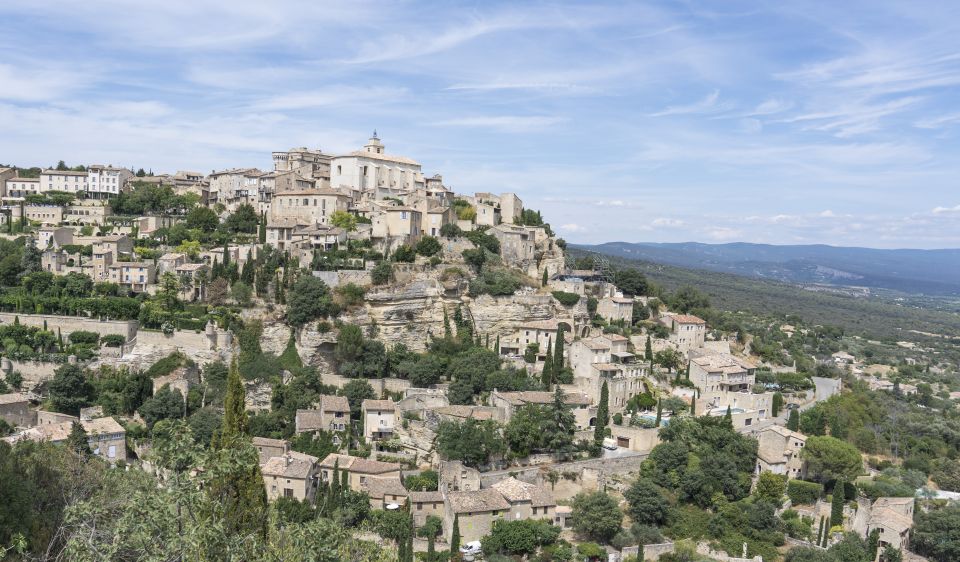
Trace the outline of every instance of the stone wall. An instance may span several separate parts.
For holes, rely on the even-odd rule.
[[[31,389],[47,381],[52,380],[55,370],[61,366],[61,363],[25,361],[15,361],[4,357],[0,362],[4,376],[18,370],[23,375],[23,388],[27,389]]]
[[[140,330],[137,334],[137,344],[154,346],[162,348],[179,349],[189,353],[190,349],[207,351],[213,348],[210,338],[203,332],[185,331],[176,331],[169,335],[159,331]]]
[[[342,284],[351,283],[363,286],[368,286],[372,284],[372,278],[370,272],[365,270],[340,270],[338,271],[314,271],[313,275],[319,278],[332,288]]]
[[[59,329],[65,339],[73,331],[88,331],[97,333],[101,335],[118,334],[123,335],[128,340],[132,339],[137,333],[138,323],[133,320],[126,321],[108,320],[71,316],[32,314],[0,313],[0,324],[13,324],[18,317],[20,324],[28,326],[43,327],[45,320],[49,330]]]
[[[642,462],[646,459],[648,455],[639,453],[615,458],[596,458],[549,465],[543,465],[524,467],[513,467],[504,470],[481,473],[481,486],[485,488],[512,475],[518,479],[528,482],[549,486],[549,482],[544,484],[543,476],[548,469],[560,473],[568,472],[581,473],[585,471],[596,471],[600,479],[619,474],[626,474],[638,471]]]

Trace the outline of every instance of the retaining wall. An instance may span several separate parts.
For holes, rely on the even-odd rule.
[[[72,332],[81,330],[95,332],[101,335],[118,334],[122,335],[128,340],[132,339],[137,333],[138,325],[137,321],[102,320],[83,317],[37,314],[0,313],[0,324],[13,324],[18,317],[20,324],[28,326],[43,327],[45,320],[49,330],[59,329],[65,338]]]

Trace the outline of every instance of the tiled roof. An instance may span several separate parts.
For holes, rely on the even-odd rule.
[[[284,448],[288,442],[283,439],[273,439],[261,437],[252,437],[252,443],[254,446],[275,447]]]
[[[548,404],[553,402],[554,393],[546,391],[521,391],[517,392],[502,392],[498,394],[502,397],[514,405],[531,404]],[[587,395],[580,393],[564,393],[564,403],[570,405],[587,405],[591,404],[591,400]]]
[[[479,406],[461,405],[451,405],[430,409],[436,414],[442,416],[447,416],[467,419],[467,418],[481,421],[495,419],[496,415],[496,408]]]
[[[755,365],[731,355],[720,353],[691,358],[691,362],[701,367],[710,372],[718,371],[725,372],[738,372],[749,369],[754,369]]]
[[[362,402],[361,408],[365,410],[388,411],[394,411],[397,405],[391,400],[379,400],[367,399]]]
[[[0,404],[12,404],[29,401],[28,397],[24,394],[20,393],[10,393],[6,394],[0,394]]]
[[[492,488],[488,488],[475,491],[449,492],[447,495],[447,500],[451,507],[453,513],[471,513],[495,511],[505,511],[510,509],[510,503],[505,499],[501,493]]]
[[[364,151],[355,151],[340,157],[359,157],[390,162],[412,165],[419,166],[420,163],[407,157],[373,153]]]
[[[80,422],[86,432],[90,436],[101,434],[106,434],[125,433],[125,429],[115,420],[111,417],[103,417],[87,421],[82,421]]]
[[[339,467],[353,473],[368,474],[382,474],[401,470],[400,464],[377,461],[368,459],[335,453],[331,453],[321,462],[320,466],[324,468],[333,468],[339,460]]]
[[[261,472],[265,475],[289,478],[305,479],[309,477],[318,459],[312,456],[291,451],[282,456],[273,457],[261,466]]]
[[[412,491],[408,493],[411,503],[424,502],[422,503],[437,502],[443,502],[443,496],[441,492],[437,491]]]
[[[493,484],[491,487],[496,490],[507,499],[510,503],[527,502],[531,502],[532,507],[551,506],[556,505],[552,495],[548,490],[536,485],[523,482],[515,478],[511,477]]]
[[[693,315],[681,314],[671,315],[675,322],[682,324],[706,324],[705,320]]]
[[[328,412],[334,412],[349,413],[350,409],[349,402],[345,396],[327,395],[320,395],[319,399],[320,405],[320,410]]]
[[[361,486],[369,495],[372,499],[382,499],[387,495],[407,497],[408,493],[397,474],[392,476],[378,477],[368,477]]]

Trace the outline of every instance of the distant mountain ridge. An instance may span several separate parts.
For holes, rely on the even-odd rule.
[[[770,279],[791,283],[867,287],[936,295],[960,295],[960,249],[919,250],[915,249],[898,249],[892,250],[820,245],[773,245],[744,243],[710,244],[690,242],[686,243],[644,243],[610,242],[597,245],[574,245],[579,248],[605,254],[660,263],[682,267],[725,272],[748,277]]]

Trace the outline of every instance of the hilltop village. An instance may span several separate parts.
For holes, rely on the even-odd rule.
[[[0,168],[0,341],[0,478],[11,512],[0,529],[0,547],[12,556],[40,560],[54,550],[69,559],[142,559],[131,553],[156,551],[155,559],[204,559],[212,551],[251,561],[267,550],[277,559],[332,560],[634,560],[902,560],[931,536],[914,535],[916,488],[955,489],[960,477],[954,450],[910,466],[902,457],[920,450],[863,421],[857,428],[838,405],[859,393],[916,401],[918,394],[956,391],[945,385],[899,383],[894,366],[869,366],[838,345],[842,338],[825,327],[777,324],[775,337],[711,319],[707,299],[691,287],[667,294],[630,268],[613,268],[603,257],[572,257],[544,217],[513,193],[458,193],[411,157],[393,155],[375,133],[364,147],[344,155],[303,148],[272,153],[273,170],[243,169],[162,174],[98,164],[49,168]],[[920,406],[953,411],[954,395]],[[28,471],[31,461],[48,472]]]

